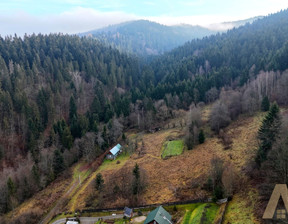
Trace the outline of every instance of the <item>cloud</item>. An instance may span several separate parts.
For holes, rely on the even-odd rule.
[[[172,25],[183,24],[196,25],[205,26],[203,27],[211,28],[210,26],[212,23],[215,24],[221,23],[227,21],[235,21],[244,19],[248,19],[245,16],[245,18],[234,16],[229,16],[213,15],[209,15],[189,16],[170,16],[162,15],[164,16],[154,17],[145,17],[145,19],[156,22],[166,25]]]
[[[13,35],[16,33],[21,36],[25,34],[40,33],[66,33],[71,34],[83,32],[104,27],[110,25],[138,19],[145,19],[167,25],[186,24],[195,25],[199,25],[214,29],[224,29],[231,28],[230,24],[219,27],[219,23],[224,22],[241,20],[260,15],[266,15],[269,13],[275,12],[288,7],[288,1],[274,0],[276,4],[272,4],[272,0],[262,0],[261,7],[257,7],[260,1],[252,0],[241,0],[246,4],[250,2],[251,7],[243,9],[239,8],[239,13],[233,13],[231,8],[231,13],[225,14],[226,13],[205,12],[205,14],[180,16],[176,15],[172,16],[168,9],[167,13],[159,16],[140,16],[135,14],[122,11],[124,6],[122,4],[128,4],[128,1],[116,0],[92,0],[98,6],[97,10],[91,6],[83,7],[89,5],[91,0],[62,0],[67,3],[70,2],[72,8],[64,10],[60,13],[54,10],[54,14],[49,13],[42,13],[34,14],[28,11],[15,11],[16,9],[3,10],[7,7],[0,9],[0,36]],[[187,4],[186,9],[190,7],[198,9],[196,5],[209,3],[209,0],[196,0],[192,1],[182,0],[179,4]],[[154,1],[146,0],[142,3],[154,9],[158,7],[151,7],[150,4],[154,4]],[[81,4],[82,6],[75,7],[71,4]],[[167,4],[165,6],[173,8],[173,4]],[[270,5],[272,7],[264,7],[262,4],[266,6]],[[21,0],[12,0],[15,2]],[[33,0],[24,0],[28,2]],[[229,8],[230,4],[225,6]],[[193,3],[196,7],[192,7]],[[51,1],[58,1],[56,0],[48,0]]]
[[[40,33],[66,33],[70,34],[88,31],[94,29],[101,28],[110,25],[137,19],[137,16],[121,12],[102,12],[89,8],[78,7],[68,11],[64,12],[60,14],[50,15],[32,15],[22,11],[18,11],[17,13],[8,15],[2,14],[0,17],[1,36],[12,35],[16,33],[21,36],[25,34]]]

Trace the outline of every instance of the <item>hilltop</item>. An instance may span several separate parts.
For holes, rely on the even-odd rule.
[[[184,24],[170,26],[162,25],[158,23],[145,20],[132,21],[115,25],[113,25],[103,28],[79,34],[81,36],[93,37],[123,52],[131,53],[139,56],[160,55],[184,44],[185,43],[194,39],[199,39],[220,33],[225,32],[230,29],[245,25],[247,23],[251,23],[262,17],[257,17],[239,21],[226,22],[218,24],[211,24],[208,28],[201,26],[195,26]]]

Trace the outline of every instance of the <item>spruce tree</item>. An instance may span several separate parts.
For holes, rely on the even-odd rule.
[[[73,143],[73,135],[72,137],[71,132],[68,126],[66,126],[63,132],[61,140],[62,144],[65,148],[70,149],[72,147]]]
[[[134,168],[133,171],[134,180],[133,185],[133,194],[136,195],[139,193],[140,189],[140,172],[139,165],[136,163]]]
[[[260,166],[262,162],[266,160],[268,152],[271,150],[273,143],[274,143],[279,132],[280,126],[280,121],[279,108],[277,104],[273,103],[269,111],[262,122],[260,129],[258,131],[258,138],[260,141],[260,143],[257,154],[256,159],[257,164]]]
[[[69,110],[69,121],[71,124],[72,120],[76,117],[77,119],[77,108],[74,97],[72,96],[70,97]]]
[[[63,171],[65,170],[65,168],[64,159],[62,154],[58,149],[54,151],[53,164],[53,169],[55,178],[56,177]]]
[[[10,178],[12,177],[9,177],[7,183],[8,192],[9,196],[14,196],[16,192],[16,187],[12,179]]]
[[[203,130],[201,128],[198,138],[199,144],[201,144],[205,142],[205,135]]]
[[[0,161],[3,157],[4,159],[4,149],[2,145],[0,145]]]
[[[261,110],[265,112],[269,110],[270,106],[270,104],[269,100],[267,96],[265,96],[262,101],[261,104]]]
[[[98,175],[97,173],[96,180],[96,185],[95,186],[96,190],[101,191],[103,189],[104,181],[104,180],[101,173],[99,173]]]

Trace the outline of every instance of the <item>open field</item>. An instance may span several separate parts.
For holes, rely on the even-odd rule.
[[[164,160],[167,157],[175,156],[183,154],[182,153],[184,148],[184,144],[183,140],[174,140],[172,141],[166,141],[163,146],[163,151],[161,156]]]
[[[213,203],[204,203],[199,205],[193,209],[187,209],[185,215],[181,224],[197,224],[204,223],[202,224],[208,223],[206,224],[213,223],[213,222],[217,213],[219,206]]]

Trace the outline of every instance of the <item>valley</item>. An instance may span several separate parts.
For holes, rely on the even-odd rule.
[[[270,223],[262,217],[276,183],[288,183],[288,141],[287,137],[288,123],[287,101],[288,89],[288,9],[273,14],[257,18],[230,30],[204,37],[199,30],[189,31],[184,40],[180,38],[186,28],[169,27],[143,20],[122,24],[101,30],[103,36],[56,34],[37,34],[0,37],[0,224],[50,223],[76,213],[83,219],[90,216],[110,218],[116,214],[102,209],[130,207],[135,208],[142,207],[145,214],[161,204],[173,215],[171,220],[176,223],[240,223]],[[189,32],[198,32],[200,38],[187,40]],[[282,202],[278,204],[286,215]],[[278,219],[277,213],[275,208],[274,219]],[[115,223],[127,221],[120,219]]]

